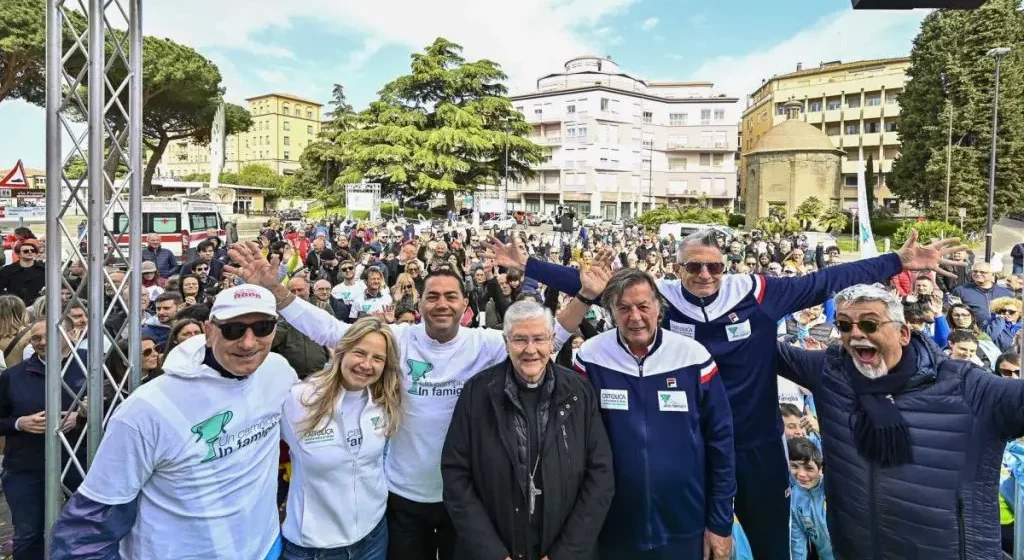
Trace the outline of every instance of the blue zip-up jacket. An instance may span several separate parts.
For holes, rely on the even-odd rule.
[[[586,341],[577,353],[574,368],[589,379],[599,397],[601,411],[613,452],[616,492],[600,537],[601,542],[640,551],[656,550],[680,541],[700,538],[706,529],[724,537],[731,534],[734,516],[732,503],[736,490],[731,411],[717,368],[709,353],[692,339],[660,329],[646,357],[638,359],[625,347],[617,330],[607,331]]]
[[[967,361],[949,360],[929,338],[914,332],[910,343],[916,355],[916,374],[892,398],[909,429],[913,462],[885,469],[861,457],[850,426],[858,405],[849,379],[859,374],[846,351],[838,345],[816,352],[779,345],[779,374],[814,392],[824,444],[829,456],[829,483],[826,488],[828,526],[836,530],[831,535],[836,560],[903,560],[921,558],[932,560],[1000,559],[999,472],[1006,441],[1024,435],[1024,382],[1002,378]]]
[[[148,246],[143,249],[141,256],[141,260],[146,261],[151,261],[155,263],[160,277],[165,279],[175,274],[180,270],[180,265],[177,259],[171,251],[165,248],[159,248],[155,251]]]
[[[826,519],[824,475],[818,485],[811,489],[806,489],[800,486],[796,481],[791,479],[790,494],[791,498],[790,513],[791,560],[805,560],[808,556],[808,540],[812,543],[820,560],[834,560],[833,552]]]
[[[884,281],[903,270],[898,254],[890,253],[879,257],[832,266],[805,276],[790,278],[777,278],[758,275],[724,275],[718,293],[702,299],[687,292],[678,280],[658,280],[659,291],[667,302],[662,327],[695,339],[711,353],[720,370],[734,416],[735,447],[738,451],[777,441],[782,437],[782,424],[778,409],[775,364],[777,322],[786,315],[822,303],[837,292],[851,285]],[[578,272],[569,268],[530,259],[525,274],[568,294],[575,295],[580,288]]]
[[[1012,516],[1016,516],[1015,506],[1016,488],[1018,481],[1024,478],[1024,445],[1020,442],[1015,440],[1007,443],[1003,456],[1000,477],[1000,496],[1005,504],[1000,504],[1001,509],[1004,505]]]
[[[960,298],[963,303],[971,308],[974,313],[977,323],[983,325],[989,320],[991,316],[990,305],[992,300],[1003,297],[1014,297],[1013,293],[1006,288],[998,285],[994,285],[990,288],[986,290],[981,288],[973,283],[958,286],[952,293],[952,295]]]

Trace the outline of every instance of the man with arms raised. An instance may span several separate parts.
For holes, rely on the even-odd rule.
[[[397,560],[451,560],[456,536],[442,500],[441,450],[463,384],[475,374],[504,361],[507,357],[503,333],[498,330],[461,328],[460,321],[468,304],[461,277],[449,270],[440,269],[427,276],[420,300],[421,325],[392,325],[398,344],[406,396],[402,428],[391,441],[386,467],[390,493],[388,504],[389,559]],[[293,327],[321,345],[334,347],[350,326],[309,302],[298,299],[278,282],[276,258],[268,263],[255,243],[236,243],[229,252],[233,262],[241,264],[238,272],[246,281],[256,283],[273,291],[281,314]],[[576,328],[584,314],[577,313],[556,328],[556,352]],[[610,252],[601,256],[610,261]]]
[[[733,411],[736,458],[736,514],[750,541],[755,559],[777,560],[789,557],[789,483],[777,399],[777,378],[774,364],[777,324],[782,317],[821,303],[843,288],[856,284],[883,281],[904,270],[934,270],[943,275],[950,273],[939,270],[939,264],[953,264],[942,257],[960,249],[955,238],[919,246],[915,231],[899,252],[835,266],[805,276],[786,278],[734,274],[724,275],[724,262],[715,231],[707,228],[683,239],[679,251],[681,280],[662,280],[657,283],[659,293],[667,302],[661,327],[694,339],[708,349],[717,364]],[[566,293],[575,294],[580,284],[570,269],[527,257],[521,248],[491,240],[488,244],[498,257],[498,265],[526,268],[526,275]]]
[[[273,294],[258,286],[246,285],[227,289],[217,296],[206,324],[206,334],[194,336],[176,347],[163,363],[164,374],[136,390],[114,413],[84,483],[62,512],[52,531],[52,559],[135,560],[246,560],[277,559],[280,550],[279,521],[276,496],[281,408],[292,384],[298,381],[295,372],[281,356],[270,353],[277,317]]]

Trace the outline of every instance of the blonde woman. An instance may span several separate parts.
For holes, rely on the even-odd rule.
[[[22,353],[29,340],[27,335],[28,327],[26,320],[26,307],[24,303],[19,297],[12,295],[2,295],[0,299],[0,349],[7,367],[13,366],[22,360]]]
[[[282,437],[290,449],[292,472],[282,533],[284,540],[282,560],[299,560],[309,558],[350,558],[362,560],[386,560],[388,539],[385,512],[388,495],[384,466],[385,444],[399,429],[402,406],[402,392],[396,340],[385,322],[377,317],[364,317],[353,324],[338,343],[332,360],[326,369],[295,385],[283,408]]]
[[[419,300],[419,293],[415,285],[414,279],[407,273],[403,273],[398,275],[396,282],[392,289],[392,298],[396,306],[403,303],[413,307],[417,307]]]

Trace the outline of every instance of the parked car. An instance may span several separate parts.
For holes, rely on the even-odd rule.
[[[517,224],[516,219],[510,216],[503,218],[499,216],[487,220],[482,223],[482,227],[486,229],[491,229],[495,228],[504,229],[509,229],[514,228]]]
[[[527,224],[531,226],[538,226],[542,224],[542,219],[537,215],[533,213],[527,213],[526,218]]]

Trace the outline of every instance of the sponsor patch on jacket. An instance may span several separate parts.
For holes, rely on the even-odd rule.
[[[337,437],[337,434],[333,423],[321,429],[309,433],[300,440],[300,443],[303,447],[311,449],[334,445]]]
[[[688,406],[687,395],[685,391],[658,391],[658,398],[659,410],[665,412],[688,412]]]
[[[737,324],[725,326],[728,341],[735,341],[749,338],[751,332],[751,328],[749,320],[747,320]]]
[[[676,378],[672,377],[670,377],[666,379],[666,383],[667,387],[673,389],[677,387],[677,382]]]
[[[681,323],[669,320],[671,331],[691,338],[695,338],[695,326],[691,324]]]
[[[730,312],[732,313],[729,313],[728,317],[732,323],[736,323],[740,320],[739,319],[738,315],[734,312]]]
[[[600,405],[602,409],[617,410],[629,410],[628,390],[601,389],[600,400]]]

